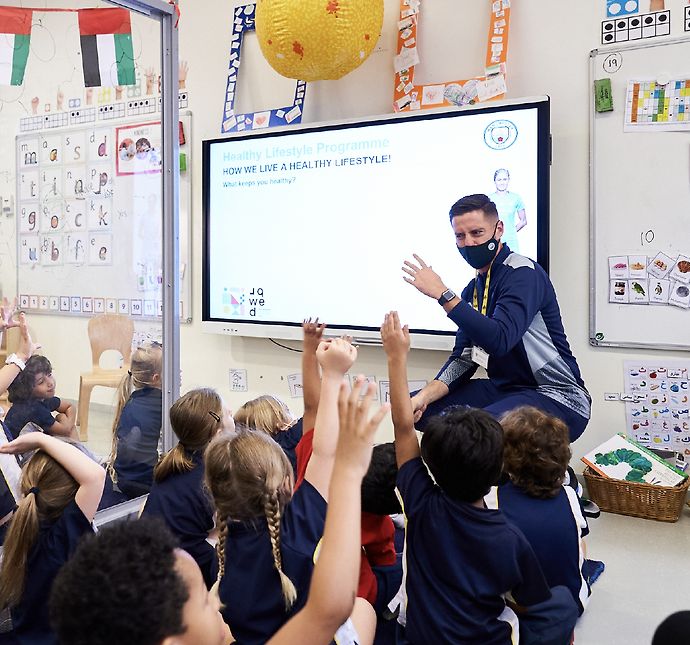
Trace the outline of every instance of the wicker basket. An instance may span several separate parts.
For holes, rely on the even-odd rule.
[[[587,466],[583,472],[587,485],[589,498],[597,504],[603,511],[667,522],[676,522],[680,517],[690,483],[690,477],[685,479],[681,484],[673,487],[665,487],[642,483],[637,483],[607,478],[603,477]]]

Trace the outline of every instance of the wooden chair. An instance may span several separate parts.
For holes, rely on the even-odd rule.
[[[77,424],[80,430],[80,437],[82,441],[88,441],[88,422],[90,398],[93,387],[98,386],[117,388],[126,372],[130,367],[132,341],[134,333],[134,322],[127,316],[112,314],[101,314],[90,319],[88,325],[88,333],[92,356],[92,372],[81,373],[80,380]],[[121,354],[123,362],[122,368],[117,369],[105,369],[100,367],[100,360],[103,353],[108,350],[116,350]]]

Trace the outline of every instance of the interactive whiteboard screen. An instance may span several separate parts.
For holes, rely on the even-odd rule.
[[[403,281],[401,265],[415,253],[431,264],[448,286],[459,293],[475,273],[458,254],[448,215],[451,205],[466,193],[486,193],[496,202],[506,230],[503,239],[511,249],[538,260],[546,269],[548,261],[549,129],[548,97],[525,102],[406,116],[387,116],[361,121],[257,132],[203,142],[204,253],[203,266],[203,319],[208,330],[224,333],[281,338],[301,338],[301,320],[315,315],[339,333],[347,331],[359,339],[375,341],[385,312],[396,308],[411,330],[416,347],[445,348],[451,345],[456,328],[439,305]]]

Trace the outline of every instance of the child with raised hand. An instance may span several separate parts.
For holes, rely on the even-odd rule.
[[[508,645],[518,638],[518,621],[515,611],[525,611],[541,621],[541,643],[569,644],[577,614],[576,609],[568,592],[553,599],[533,551],[522,534],[498,511],[484,508],[483,497],[500,476],[503,456],[503,434],[500,425],[485,411],[468,408],[456,409],[430,419],[420,447],[414,430],[413,413],[407,382],[407,356],[410,344],[407,326],[401,326],[397,312],[385,316],[381,334],[388,361],[391,402],[399,473],[397,481],[406,519],[406,575],[403,585],[407,595],[406,613],[400,617],[405,625],[400,641],[420,645],[431,643],[501,644]],[[515,604],[508,605],[505,598],[510,594]],[[520,642],[536,642],[520,635]]]
[[[211,501],[204,488],[204,451],[214,437],[222,430],[235,430],[232,415],[217,392],[210,388],[200,388],[188,392],[177,400],[170,408],[170,420],[173,431],[178,439],[178,444],[166,454],[154,470],[154,483],[142,513],[145,516],[160,516],[180,542],[181,547],[195,559],[201,570],[206,584],[210,587],[216,579],[217,563],[214,548],[208,540],[210,534],[214,534],[214,511]]]
[[[244,430],[232,435],[220,435],[212,442],[206,453],[206,481],[215,503],[220,530],[218,547],[220,600],[224,604],[223,615],[235,637],[244,644],[264,643],[295,613],[305,605],[316,548],[323,534],[330,483],[338,440],[338,393],[344,376],[356,358],[356,349],[344,338],[320,342],[316,355],[323,372],[320,399],[316,418],[312,454],[302,486],[293,494],[293,474],[286,456],[277,444],[264,433]],[[373,617],[371,608],[365,601],[358,602],[352,614],[361,643],[367,642],[367,632],[373,633]],[[346,634],[342,632],[343,642],[348,642]],[[349,622],[343,629],[352,630]],[[359,533],[359,522],[353,526]]]
[[[521,530],[534,550],[550,588],[563,584],[571,593],[581,616],[589,600],[590,589],[582,573],[584,558],[584,538],[589,532],[576,492],[572,487],[563,485],[564,474],[571,457],[568,427],[559,419],[531,406],[523,406],[507,413],[501,419],[504,435],[504,471],[509,479],[493,489],[485,498],[488,508],[499,508],[509,520]]]
[[[59,569],[71,556],[79,540],[83,535],[92,531],[91,523],[96,512],[104,486],[105,470],[78,449],[66,441],[38,432],[32,432],[23,435],[11,442],[0,447],[0,452],[7,454],[19,454],[36,451],[23,466],[20,488],[23,496],[13,517],[6,537],[0,575],[0,608],[10,607],[14,635],[17,642],[47,644],[56,642],[48,621],[48,599],[54,579]]]
[[[192,558],[176,546],[174,539],[160,523],[145,518],[132,522],[113,523],[82,543],[73,558],[65,565],[55,581],[50,601],[50,612],[60,642],[72,645],[222,645],[234,642],[220,614],[218,597],[204,587],[200,571]],[[367,418],[374,388],[370,384],[362,401],[358,387],[348,396],[346,387],[341,387],[339,398],[340,434],[330,487],[330,499],[320,553],[314,568],[307,604],[268,641],[268,645],[325,645],[331,642],[333,634],[351,613],[357,581],[359,554],[359,487],[369,459],[374,433],[388,407],[381,407],[373,417]],[[123,593],[128,588],[137,593]]]
[[[118,389],[118,403],[112,430],[112,447],[109,462],[109,471],[113,481],[129,500],[150,492],[153,481],[153,470],[158,461],[158,444],[160,437],[162,421],[162,393],[161,389],[162,347],[157,343],[149,343],[138,348],[132,353],[130,369],[121,382]]]
[[[15,439],[27,423],[33,422],[49,434],[72,438],[78,441],[78,434],[76,430],[76,406],[62,400],[55,395],[56,382],[50,361],[45,356],[33,355],[26,361],[24,368],[8,387],[9,401],[13,404],[5,417],[5,424]]]

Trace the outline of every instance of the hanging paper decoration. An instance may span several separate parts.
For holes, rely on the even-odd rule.
[[[0,85],[22,85],[30,47],[30,38],[32,19],[32,9],[5,7],[0,7]]]
[[[306,82],[302,80],[297,81],[292,105],[263,110],[259,112],[235,114],[235,104],[238,78],[240,69],[243,37],[245,33],[255,30],[255,3],[235,7],[234,13],[224,108],[221,130],[222,133],[258,129],[301,123],[306,93]]]
[[[417,38],[421,0],[400,0],[400,19],[398,23],[398,53],[394,60],[395,79],[394,94],[394,108],[397,112],[433,108],[465,105],[502,97],[506,91],[505,79],[510,21],[511,0],[488,0],[490,20],[485,62],[484,76],[477,76],[469,79],[453,80],[426,85],[414,85],[415,67],[420,61],[418,51],[420,44]]]
[[[131,24],[129,11],[119,8],[105,8],[103,9],[84,9],[78,11],[78,16],[84,77],[85,87],[136,85],[136,79],[132,41]]]
[[[372,52],[378,40],[382,26],[384,6],[383,0],[269,0],[259,0],[256,9],[256,30],[262,52],[271,67],[284,77],[309,81],[338,79],[358,67]]]

